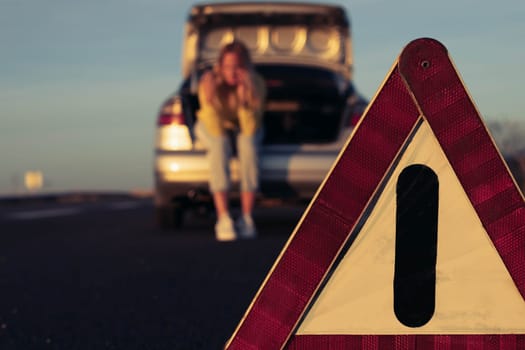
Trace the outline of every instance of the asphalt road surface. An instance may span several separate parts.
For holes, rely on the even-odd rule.
[[[191,216],[183,231],[168,233],[156,229],[153,220],[153,208],[149,199],[114,198],[104,200],[63,203],[49,202],[0,204],[0,349],[221,349],[231,335],[296,224],[305,208],[301,206],[289,207],[261,208],[254,214],[260,235],[256,240],[219,243],[213,237],[214,218]]]

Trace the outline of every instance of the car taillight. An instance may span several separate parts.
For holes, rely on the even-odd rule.
[[[168,100],[162,107],[159,113],[157,121],[156,138],[156,148],[163,150],[188,150],[193,148],[193,142],[183,109],[182,102],[179,97],[175,97]]]
[[[175,124],[182,125],[186,123],[185,117],[183,111],[182,104],[180,99],[175,98],[168,101],[162,108],[159,114],[157,121],[157,126],[162,126]]]
[[[185,119],[183,114],[160,114],[158,120],[158,125],[160,126],[174,124],[183,124],[185,123]]]

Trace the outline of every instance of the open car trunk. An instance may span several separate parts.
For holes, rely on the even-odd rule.
[[[257,67],[257,71],[266,79],[268,95],[264,117],[265,137],[265,144],[292,144],[315,143],[326,143],[335,141],[341,128],[342,119],[345,102],[345,92],[346,86],[341,86],[343,80],[334,72],[318,68],[295,66],[283,66],[262,65]]]

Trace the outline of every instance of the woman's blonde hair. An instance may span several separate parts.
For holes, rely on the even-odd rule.
[[[220,51],[218,59],[218,64],[221,66],[225,55],[229,53],[233,53],[236,54],[240,61],[241,66],[247,69],[252,69],[252,61],[250,53],[248,49],[245,44],[238,40],[234,40],[234,41],[230,43],[223,46]]]

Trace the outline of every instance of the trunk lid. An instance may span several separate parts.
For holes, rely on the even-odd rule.
[[[350,79],[352,68],[352,52],[348,18],[343,7],[332,5],[254,2],[255,3],[229,3],[200,5],[193,7],[187,23],[184,47],[183,75],[186,79],[194,72],[215,62],[220,48],[225,44],[235,39],[242,40],[250,50],[255,63],[266,64],[273,64],[277,63],[298,65],[319,66],[336,71]]]

